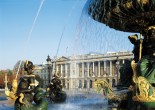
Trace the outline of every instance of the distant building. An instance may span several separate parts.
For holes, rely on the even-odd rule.
[[[54,65],[52,69],[51,70],[52,76],[55,71],[55,69],[58,73],[62,82],[64,88],[93,88],[95,79],[106,79],[112,86],[117,85],[118,82],[120,77],[119,71],[120,65],[122,65],[126,60],[130,60],[134,57],[133,56],[132,52],[120,52],[116,53],[98,54],[74,55],[76,56],[65,57],[63,56],[57,59],[56,60],[56,64],[55,62],[52,62],[53,66]],[[44,65],[38,65],[37,68],[39,69],[35,70],[35,74],[38,74],[44,81],[44,88],[47,84],[48,86],[48,65],[46,64],[42,64]]]
[[[35,65],[35,69],[34,74],[36,74],[40,76],[40,78],[44,79],[43,80],[43,84],[45,88],[48,84],[48,72],[49,74],[48,69],[48,65],[46,64],[42,64],[40,65]],[[51,72],[52,74],[52,69]]]

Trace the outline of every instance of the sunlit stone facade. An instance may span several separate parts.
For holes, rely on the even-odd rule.
[[[47,87],[49,79],[48,77],[49,77],[48,65],[46,64],[43,64],[39,65],[35,65],[34,75],[35,74],[41,76],[39,77],[43,79],[43,87]],[[52,74],[52,69],[50,70],[51,72]]]
[[[59,75],[62,82],[64,88],[93,88],[94,86],[94,81],[97,79],[105,79],[113,86],[117,85],[118,81],[119,81],[120,75],[118,70],[123,63],[125,63],[126,60],[129,60],[133,58],[133,56],[132,52],[120,52],[116,53],[98,54],[93,54],[79,55],[68,57],[61,57],[56,60],[56,66],[53,66],[52,73],[53,75],[54,71],[57,71]],[[42,69],[39,70],[43,72],[38,73],[40,72],[36,73],[41,75],[40,76],[44,79],[45,84],[49,84],[47,83],[48,79],[48,74],[47,65]],[[51,64],[55,65],[55,61]]]

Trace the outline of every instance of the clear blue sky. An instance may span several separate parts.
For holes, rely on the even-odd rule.
[[[29,33],[35,18],[37,12],[39,7],[42,0],[0,0],[0,70],[10,68],[8,69],[13,69],[13,67],[18,60],[26,60],[26,59],[30,60],[36,64],[41,64],[39,63],[45,62],[48,54],[53,58],[56,54],[58,48],[58,44],[63,31],[62,43],[61,41],[60,49],[57,56],[65,56],[74,54],[74,51],[82,51],[76,53],[81,53],[84,51],[83,53],[96,52],[102,53],[106,51],[121,51],[116,48],[121,48],[121,50],[127,49],[131,50],[131,44],[121,36],[127,36],[124,32],[118,32],[92,20],[86,13],[82,12],[84,6],[87,0],[44,0],[42,7],[34,27],[29,42],[28,39]],[[97,30],[93,34],[91,30]],[[121,37],[119,38],[115,38],[116,35]],[[83,18],[81,14],[86,14]]]
[[[75,32],[76,26],[78,22],[83,8],[85,4],[86,0],[45,0],[36,22],[29,41],[27,42],[28,36],[35,17],[41,2],[41,0],[0,0],[0,69],[5,69],[9,68],[12,69],[15,64],[18,60],[23,59],[23,60],[28,59],[32,61],[37,64],[39,64],[46,60],[48,53],[52,58],[55,54],[56,56],[56,51],[58,47],[59,40],[64,28],[65,25],[67,27],[66,28],[64,32],[62,41],[58,55],[65,55],[64,51],[72,45],[73,36]]]

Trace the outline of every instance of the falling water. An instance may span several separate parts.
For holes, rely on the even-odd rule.
[[[92,93],[88,93],[77,90],[69,90],[71,91],[66,91],[67,95],[67,99],[66,102],[62,103],[57,103],[59,104],[53,103],[52,104],[49,100],[48,102],[49,102],[48,106],[48,110],[111,110],[111,106],[109,106],[107,101],[103,96],[102,94]],[[1,100],[0,103],[0,110],[14,110],[14,101],[12,100]]]
[[[69,19],[73,13],[78,1],[79,0],[76,0],[74,5],[72,6],[70,11],[67,16],[67,18],[65,22],[65,24],[62,31],[58,45],[56,53],[55,57],[56,56],[57,57],[59,50],[62,39],[64,35],[64,33],[66,29],[66,27],[69,23]]]
[[[115,29],[111,29],[107,26],[98,22],[94,21],[88,14],[88,8],[89,4],[86,4],[81,15],[77,28],[75,37],[74,54],[86,54],[91,52],[100,53],[114,52],[125,51],[130,51],[132,50],[132,46],[129,41],[127,37],[128,36],[132,34],[130,33],[126,33],[114,30]],[[49,110],[96,110],[106,110],[109,108],[107,102],[103,96],[104,95],[99,94],[95,94],[91,93],[90,94],[80,93],[71,92],[74,94],[69,93],[69,91],[67,92],[68,96],[67,100],[65,103],[59,104],[49,104]],[[0,109],[3,110],[13,110],[14,108],[12,103],[12,105],[9,103],[4,101],[0,101]],[[35,24],[36,20],[38,16],[44,0],[42,0],[42,2],[39,9],[34,21],[31,29],[29,35],[28,40],[29,40]],[[64,29],[65,31],[65,26]]]
[[[128,36],[134,34],[132,33],[128,33],[115,30],[111,28],[92,19],[88,13],[88,7],[90,3],[87,2],[87,3],[84,8],[79,21],[77,28],[74,46],[74,54],[87,54],[92,52],[99,53],[115,52],[126,51],[132,51],[132,46],[128,39]]]
[[[25,46],[23,54],[25,56],[27,50],[27,46],[30,40],[31,36],[33,30],[38,17],[41,9],[44,2],[44,0],[41,0],[41,2],[36,15],[30,30],[29,32]],[[15,79],[17,79],[17,77],[19,73],[19,71],[21,67],[22,60],[20,60],[20,64],[19,64],[18,68]]]

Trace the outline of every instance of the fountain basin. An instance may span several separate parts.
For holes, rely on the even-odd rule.
[[[122,31],[127,32],[141,33],[142,32],[150,26],[151,26],[155,25],[155,1],[153,0],[89,0],[90,4],[88,10],[89,15],[95,20],[105,24],[109,26],[111,28]]]
[[[74,90],[65,90],[66,94],[67,92],[67,96],[68,96],[66,101],[62,103],[52,103],[49,99],[48,103],[49,102],[48,106],[48,110],[111,110],[111,106],[109,106],[107,101],[103,95],[103,94],[92,93],[88,93],[80,91],[77,92],[77,89],[76,91]],[[2,100],[4,101],[0,101],[0,110],[14,110],[14,101],[12,100],[4,100],[6,101]]]

